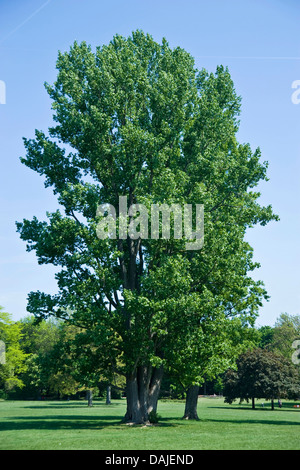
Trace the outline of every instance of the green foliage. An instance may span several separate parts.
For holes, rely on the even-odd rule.
[[[284,356],[265,349],[255,348],[244,353],[238,358],[236,370],[229,369],[225,377],[223,394],[227,403],[231,403],[237,398],[244,400],[259,398],[271,399],[288,397],[293,398],[298,397],[300,389],[299,380],[299,375],[294,365],[287,359]]]
[[[282,313],[276,321],[274,327],[268,326],[262,326],[258,331],[260,337],[259,344],[260,348],[266,348],[271,351],[281,354],[287,359],[291,359],[294,352],[293,345],[294,341],[300,339],[300,315],[290,315],[286,313]]]
[[[263,326],[259,328],[259,338],[260,336],[259,343],[259,347],[261,347],[263,349],[267,347],[268,348],[272,344],[274,333],[274,328],[273,328],[270,326]]]
[[[275,323],[271,348],[276,352],[279,352],[289,359],[291,358],[294,351],[293,347],[292,347],[294,340],[300,340],[300,315],[291,316],[286,313],[282,313]]]
[[[161,417],[156,411],[152,410],[149,414],[149,419],[150,423],[155,424],[157,424],[161,418]]]
[[[0,307],[0,339],[5,345],[5,362],[0,364],[0,388],[6,393],[18,388],[22,388],[24,384],[19,375],[26,371],[26,358],[29,356],[20,348],[20,340],[22,336],[20,324],[11,320],[11,315],[4,311],[2,307]]]

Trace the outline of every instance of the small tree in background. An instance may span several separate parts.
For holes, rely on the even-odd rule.
[[[271,406],[274,410],[274,398],[295,398],[300,393],[299,378],[298,373],[295,367],[291,362],[283,356],[267,350],[256,348],[241,355],[237,361],[237,366],[236,370],[230,369],[225,376],[223,393],[225,398],[225,402],[230,404],[238,398],[242,401],[251,399],[253,410],[255,407],[255,398],[263,398],[267,400],[271,400]]]

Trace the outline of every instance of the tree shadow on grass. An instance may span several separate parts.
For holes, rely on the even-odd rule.
[[[121,403],[112,403],[108,405],[105,403],[94,403],[92,407],[88,407],[88,406],[87,402],[80,402],[76,403],[72,402],[40,402],[35,405],[25,405],[24,408],[35,409],[57,409],[61,410],[65,408],[66,409],[81,409],[85,408],[96,409],[103,408],[108,409],[116,407],[118,407],[123,404]]]
[[[125,430],[134,427],[143,427],[143,425],[134,424],[130,425],[124,422],[120,416],[115,416],[111,415],[101,416],[65,415],[57,415],[51,416],[48,415],[44,416],[38,416],[34,417],[30,416],[26,417],[15,417],[12,419],[0,423],[0,431],[37,430],[100,430],[109,427],[118,428],[118,430]],[[173,427],[177,425],[173,423],[163,422],[162,423],[154,424],[153,427]]]
[[[251,407],[251,405],[246,406],[234,404],[231,409],[229,404],[229,406],[208,407],[206,408],[234,411],[249,411],[249,413],[253,413],[260,412],[264,413],[265,412],[284,411],[284,412],[289,411],[287,412],[293,411],[300,414],[300,408],[296,408],[294,404],[283,404],[282,408],[280,408],[275,403],[274,410],[271,409],[271,403],[269,402],[265,402],[263,407],[260,403],[256,404],[254,411]]]
[[[282,425],[289,426],[295,426],[293,425],[299,426],[300,424],[299,422],[296,422],[284,420],[275,420],[269,419],[270,415],[264,419],[257,419],[249,417],[249,419],[208,419],[204,421],[211,422],[225,423],[240,424],[250,424],[248,425],[255,424],[277,425],[282,426]]]
[[[54,430],[75,431],[102,430],[109,427],[119,431],[124,430],[125,431],[129,428],[134,428],[143,427],[143,425],[129,425],[123,422],[120,416],[109,415],[105,416],[62,415],[56,415],[52,416],[46,415],[45,416],[27,417],[16,417],[0,423],[0,431],[9,431],[34,430],[49,431]],[[300,423],[281,420],[271,420],[269,413],[264,420],[253,416],[248,419],[240,419],[237,417],[233,419],[225,418],[206,418],[195,421],[185,420],[178,417],[169,417],[163,418],[156,424],[150,425],[149,428],[162,428],[177,427],[193,423],[196,426],[201,428],[201,424],[207,423],[232,424],[241,425],[262,424],[282,426],[282,425],[299,426]]]
[[[25,417],[15,417],[9,421],[0,423],[0,431],[15,430],[24,430],[26,429],[31,430],[35,429],[46,430],[93,430],[91,429],[99,430],[109,426],[117,426],[122,424],[120,417],[112,416],[105,416],[97,417],[99,416],[65,415],[56,415],[52,416],[46,415],[47,416]]]
[[[228,423],[235,424],[259,424],[284,425],[299,426],[300,422],[295,422],[287,420],[275,420],[270,419],[272,414],[265,414],[265,420],[260,414],[260,418],[254,413],[253,415],[249,414],[249,419],[239,419],[238,417],[234,418],[212,418],[214,417],[202,418],[200,416],[199,420],[186,420],[181,418],[175,417],[171,417],[163,418],[162,421],[167,422],[171,419],[175,425],[181,424],[188,423],[193,423],[197,424],[198,422],[201,427],[201,423],[217,423],[224,424]],[[251,412],[256,410],[248,410]]]

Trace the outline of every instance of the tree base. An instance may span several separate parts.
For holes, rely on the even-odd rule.
[[[194,420],[198,421],[200,420],[197,414],[191,413],[187,413],[189,414],[185,414],[182,418],[182,419],[189,420]]]
[[[191,420],[199,420],[199,418],[197,412],[198,395],[199,387],[198,385],[193,385],[188,388],[187,393],[186,399],[185,410],[184,415],[182,419]]]

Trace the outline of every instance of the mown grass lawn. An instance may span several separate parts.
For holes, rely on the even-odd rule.
[[[110,406],[101,401],[95,401],[94,406],[89,408],[85,401],[0,401],[0,450],[181,450],[300,450],[300,408],[294,408],[292,402],[284,402],[282,409],[270,410],[270,403],[266,402],[263,409],[258,401],[257,410],[252,410],[250,405],[227,405],[222,398],[200,398],[198,408],[199,422],[181,420],[184,409],[184,402],[176,401],[159,401],[158,413],[162,417],[157,425],[149,426],[130,426],[120,422],[125,413],[125,400],[114,400]]]

